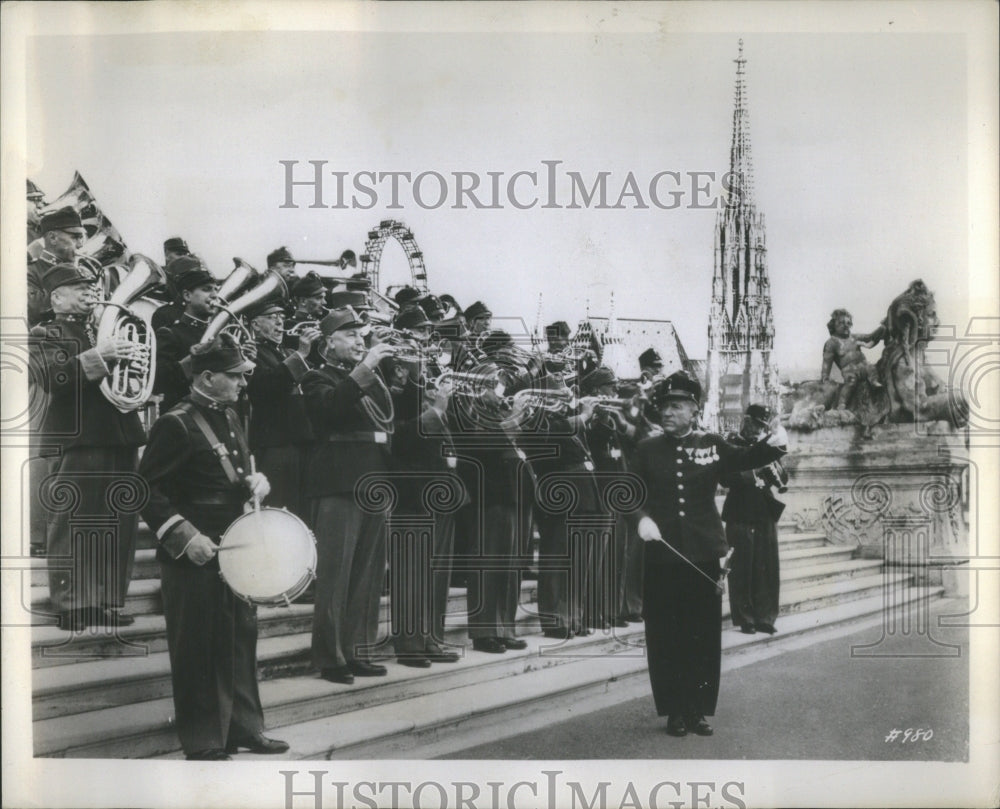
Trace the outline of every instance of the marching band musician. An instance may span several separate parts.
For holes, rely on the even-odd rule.
[[[489,332],[492,326],[492,313],[486,305],[480,301],[476,301],[467,308],[464,313],[468,330],[474,339],[481,333]]]
[[[664,364],[661,356],[655,349],[651,347],[641,353],[638,358],[640,369],[640,378],[644,381],[648,381],[659,378],[662,375]]]
[[[246,390],[252,413],[248,432],[249,444],[257,459],[260,468],[271,483],[269,505],[286,508],[305,521],[309,521],[303,492],[306,456],[313,439],[300,384],[309,367],[306,361],[314,344],[322,337],[317,325],[300,329],[295,350],[289,351],[282,346],[284,327],[284,309],[279,301],[260,304],[246,314],[257,347],[256,366],[248,382]]]
[[[154,331],[162,327],[171,325],[183,314],[184,306],[174,282],[174,276],[190,268],[190,262],[184,262],[174,263],[177,259],[192,256],[185,240],[179,237],[171,237],[164,241],[164,271],[167,277],[166,287],[162,292],[166,302],[155,310],[150,321]]]
[[[256,675],[257,608],[238,598],[219,576],[217,540],[243,511],[249,497],[264,498],[270,487],[263,473],[251,473],[250,456],[243,430],[232,407],[246,384],[245,374],[253,368],[231,336],[224,333],[211,342],[192,346],[190,361],[193,382],[189,394],[154,423],[138,470],[150,487],[150,497],[141,514],[157,537],[177,733],[188,760],[227,760],[242,747],[256,753],[283,753],[289,744],[266,737]]]
[[[566,349],[569,345],[569,339],[571,331],[569,325],[564,321],[557,321],[545,327],[545,334],[549,352],[556,355]]]
[[[386,668],[367,659],[377,637],[380,598],[386,564],[384,511],[365,510],[355,497],[356,483],[367,474],[385,472],[389,467],[389,440],[393,425],[393,406],[390,394],[377,370],[379,363],[391,354],[393,348],[384,342],[366,349],[363,324],[354,310],[349,307],[330,312],[320,323],[325,364],[308,372],[302,379],[306,408],[317,440],[307,466],[305,496],[313,500],[313,517],[317,541],[318,563],[312,642],[312,658],[323,679],[351,685],[355,676],[385,676]]]
[[[775,483],[756,470],[731,472],[720,481],[729,489],[722,512],[728,543],[733,549],[728,583],[732,622],[746,635],[761,631],[771,634],[777,632],[774,625],[779,609],[779,565],[777,524],[785,505],[775,498],[772,488]],[[749,446],[765,434],[775,414],[763,404],[751,404],[747,409],[740,431],[726,437],[734,446]]]
[[[193,379],[190,355],[191,347],[199,342],[216,308],[215,299],[219,284],[199,259],[193,256],[186,256],[175,259],[171,264],[174,273],[173,282],[184,308],[183,313],[170,325],[156,329],[157,360],[154,393],[162,394],[161,412],[165,412],[186,395]]]
[[[29,263],[27,274],[28,304],[27,310],[29,327],[41,322],[50,308],[49,292],[42,280],[44,274],[57,264],[68,264],[77,267],[79,273],[92,284],[98,280],[88,267],[80,265],[77,252],[86,240],[87,236],[79,214],[73,206],[67,206],[42,217],[39,227],[43,242],[43,250],[35,260]]]
[[[285,319],[283,346],[289,350],[295,350],[298,345],[297,327],[304,323],[318,323],[327,313],[325,305],[326,297],[326,290],[319,275],[314,272],[309,272],[294,282],[289,289],[292,311]]]
[[[394,477],[398,498],[394,515],[423,515],[427,511],[422,495],[434,481],[458,486],[464,496],[464,489],[453,471],[456,466],[454,446],[446,421],[452,386],[445,381],[431,394],[426,390],[425,361],[412,362],[397,357],[387,361],[396,367],[395,383],[391,387],[396,417],[392,448],[394,470],[405,473]],[[426,668],[434,662],[458,662],[459,654],[442,648],[455,526],[452,512],[435,512],[432,533],[428,546],[400,547],[388,564],[398,585],[392,592],[393,640],[398,662],[411,667]],[[431,323],[418,306],[411,305],[401,309],[392,326],[412,338],[417,347],[429,340]]]
[[[135,472],[138,449],[146,440],[137,412],[122,413],[101,393],[100,384],[109,376],[114,361],[137,359],[138,347],[120,335],[98,345],[91,318],[96,299],[92,280],[72,264],[54,264],[40,277],[55,319],[30,330],[29,351],[32,384],[40,386],[46,401],[36,441],[59,452],[54,462],[54,487],[66,487],[76,494],[75,512],[92,515],[107,514],[110,486],[127,485],[126,476]],[[60,629],[78,631],[89,625],[122,626],[135,622],[130,615],[118,611],[124,604],[134,558],[137,514],[118,514],[114,531],[72,526],[70,509],[59,509],[50,514],[46,534],[50,603],[58,615]]]
[[[268,269],[273,269],[279,272],[289,289],[291,288],[298,278],[296,271],[296,261],[286,247],[282,246],[268,254],[266,260]]]
[[[591,607],[585,616],[586,586],[590,568],[600,564],[605,555],[607,538],[604,526],[596,527],[597,518],[601,513],[600,496],[594,475],[595,464],[582,437],[593,414],[593,406],[583,399],[579,404],[567,407],[564,411],[540,409],[532,433],[549,452],[530,461],[538,483],[536,491],[544,491],[547,477],[550,483],[562,482],[573,489],[576,496],[572,511],[574,517],[590,516],[595,518],[595,526],[578,530],[570,526],[569,514],[565,510],[548,507],[547,497],[535,496],[534,515],[539,534],[538,606],[545,637],[561,639],[592,634],[585,622],[597,623],[597,613],[604,613],[603,605]],[[570,392],[564,380],[550,372],[536,383],[549,392]],[[558,559],[567,563],[560,566]]]
[[[735,471],[759,467],[783,455],[787,438],[780,424],[773,433],[746,447],[734,447],[718,435],[694,429],[701,399],[701,384],[684,371],[677,371],[655,384],[650,394],[651,406],[657,410],[664,433],[639,443],[631,470],[644,482],[647,492],[645,505],[636,514],[638,534],[645,542],[643,606],[649,674],[658,716],[668,716],[667,734],[684,737],[688,731],[707,736],[714,732],[704,717],[714,715],[719,689],[721,654],[721,571],[719,559],[726,554],[727,546],[714,496],[721,477]]]
[[[494,654],[527,648],[527,642],[516,637],[515,622],[520,590],[518,559],[521,539],[525,536],[526,526],[519,524],[519,505],[523,504],[523,477],[531,472],[524,453],[517,445],[517,420],[522,414],[507,414],[495,389],[485,386],[480,390],[453,393],[449,413],[452,432],[460,459],[458,469],[472,501],[458,513],[467,519],[461,524],[468,533],[461,554],[475,559],[467,576],[468,634],[476,651]],[[478,367],[487,379],[487,371],[494,371],[505,386],[513,381],[494,361],[497,354],[513,343],[506,332],[494,331],[483,341],[484,361]]]
[[[641,571],[642,543],[623,514],[616,514],[614,527],[613,544],[609,551],[609,564],[614,574],[612,585],[612,601],[604,620],[618,627],[627,627],[629,618],[638,622],[641,609]],[[594,417],[588,422],[586,438],[597,471],[606,474],[623,474],[628,470],[626,448],[633,449],[638,430],[635,424],[630,422],[620,408],[596,405]],[[605,366],[600,366],[580,380],[581,397],[616,397],[617,380],[613,371]],[[596,587],[602,581],[601,570],[594,570],[590,579],[591,588]]]

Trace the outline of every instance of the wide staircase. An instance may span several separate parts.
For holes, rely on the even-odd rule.
[[[600,700],[583,697],[611,694],[613,684],[646,675],[641,622],[562,642],[544,638],[538,624],[535,581],[522,582],[517,633],[528,642],[527,650],[493,654],[474,652],[467,640],[465,589],[450,590],[445,639],[463,654],[459,662],[415,670],[394,663],[386,646],[387,677],[359,678],[352,687],[320,680],[309,662],[311,604],[260,608],[258,649],[260,688],[269,734],[291,743],[286,759],[422,758],[461,750],[469,732],[482,727],[494,739],[522,731],[532,715],[557,703],[601,705]],[[152,534],[143,528],[127,605],[136,623],[116,631],[92,628],[73,634],[57,629],[48,606],[44,558],[32,560],[30,591],[34,753],[40,757],[181,758],[173,723],[170,671]],[[893,605],[940,595],[943,589],[912,586],[909,574],[893,572],[879,560],[856,559],[851,548],[829,543],[823,534],[780,527],[781,607],[777,635],[744,635],[730,626],[728,598],[724,598],[723,652],[728,655],[845,622],[855,622],[883,611],[890,590]],[[389,627],[388,598],[382,598],[382,635]],[[263,757],[240,753],[241,760]]]

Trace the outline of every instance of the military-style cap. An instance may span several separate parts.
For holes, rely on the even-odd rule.
[[[772,421],[774,414],[770,408],[762,404],[750,404],[746,411],[746,417],[766,425]]]
[[[292,284],[291,295],[294,298],[304,298],[311,297],[326,290],[320,277],[314,273],[308,273],[297,280]]]
[[[547,337],[561,337],[568,338],[571,332],[569,325],[564,321],[557,321],[545,327],[545,333]]]
[[[90,285],[94,280],[81,272],[79,268],[71,264],[56,264],[49,268],[41,277],[41,282],[46,294],[50,294],[54,290],[60,287],[74,285]]]
[[[430,320],[435,322],[440,320],[445,313],[445,309],[439,298],[432,294],[427,294],[416,302],[422,309]]]
[[[327,297],[327,303],[331,309],[337,309],[347,307],[361,308],[367,306],[367,300],[364,292],[343,290],[329,294]]]
[[[493,314],[484,303],[480,301],[476,301],[467,308],[464,312],[464,314],[468,322],[470,322],[477,317],[490,316]]]
[[[192,256],[182,256],[169,263],[173,270],[171,274],[173,284],[179,292],[190,290],[209,284],[218,284],[217,280],[200,261]],[[179,268],[174,265],[184,262]]]
[[[591,393],[604,385],[616,383],[616,378],[614,372],[609,368],[605,366],[599,366],[592,371],[581,378],[579,382],[581,391],[585,395]]]
[[[56,230],[77,230],[85,232],[81,218],[76,209],[71,206],[66,206],[57,210],[42,217],[39,227],[40,233],[43,234]]]
[[[176,254],[179,256],[190,256],[190,251],[185,240],[179,237],[171,237],[164,241],[163,248],[165,253],[171,252]]]
[[[358,314],[352,307],[348,306],[334,311],[329,314],[320,322],[319,327],[324,336],[328,336],[336,331],[348,328],[360,328],[366,325],[361,319]]]
[[[392,325],[398,329],[411,329],[434,326],[433,324],[426,316],[426,314],[420,306],[412,305],[404,308],[397,314]]]
[[[418,302],[426,294],[410,286],[404,286],[395,293],[394,298],[395,301],[401,308],[409,304]]]
[[[233,373],[251,371],[256,364],[248,360],[242,353],[240,347],[229,334],[221,334],[212,341],[193,345],[190,351],[192,373],[196,375],[204,371]]]
[[[501,330],[492,330],[480,342],[480,346],[484,352],[491,355],[503,348],[513,345],[513,340],[508,332]]]
[[[162,269],[166,272],[168,278],[176,278],[177,276],[192,270],[202,270],[206,268],[201,264],[201,259],[196,258],[190,254],[183,256],[179,256],[167,262],[167,266]]]
[[[258,305],[249,309],[245,312],[245,316],[250,319],[260,316],[279,313],[283,314],[285,310],[280,301],[276,300],[272,300]]]
[[[702,390],[699,381],[685,371],[678,370],[654,385],[649,398],[654,406],[660,407],[670,399],[685,399],[700,404]]]
[[[270,268],[280,263],[285,262],[297,263],[286,247],[282,246],[268,254],[266,261],[267,261],[267,267]]]
[[[650,348],[640,354],[638,358],[640,367],[663,367],[663,360],[657,351],[653,348]]]

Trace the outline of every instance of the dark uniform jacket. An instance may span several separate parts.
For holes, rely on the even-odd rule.
[[[251,449],[274,447],[310,443],[313,439],[313,434],[306,411],[304,398],[299,383],[309,369],[299,353],[287,351],[280,346],[262,339],[257,346],[256,367],[248,378],[247,393],[252,409],[249,431],[249,441]]]
[[[188,393],[192,378],[189,355],[191,347],[200,341],[208,323],[186,314],[182,314],[172,325],[155,330],[157,345],[154,393],[164,395],[160,408],[162,413],[169,409]]]
[[[249,460],[242,451],[238,439],[239,421],[233,409],[216,403],[194,391],[170,411],[162,415],[154,424],[138,472],[149,484],[151,495],[141,515],[160,540],[157,555],[163,560],[174,560],[193,565],[184,555],[185,547],[198,532],[217,541],[233,521],[243,513],[243,506],[252,495],[242,479],[249,473]],[[219,455],[190,415],[195,410],[201,414],[223,446],[219,450],[228,454],[240,483],[231,483],[220,462]],[[206,564],[217,565],[217,559]]]
[[[722,515],[723,521],[745,523],[777,522],[786,506],[776,499],[770,486],[758,486],[756,477],[752,471],[734,471],[723,476],[720,483],[729,489],[723,508]],[[735,446],[749,446],[749,442],[738,435],[728,435],[727,440]]]
[[[318,369],[311,370],[301,379],[306,408],[316,439],[316,444],[307,465],[305,496],[316,498],[352,494],[360,478],[368,473],[383,472],[389,468],[389,458],[392,405],[391,395],[379,376],[360,363],[352,370],[342,365],[328,362]],[[376,424],[371,418],[363,402],[367,397],[369,407],[390,418],[388,424]]]
[[[564,474],[571,481],[578,499],[573,508],[574,513],[592,513],[600,511],[600,498],[596,481],[593,474],[596,468],[587,446],[581,437],[584,433],[560,415],[544,414],[537,423],[529,421],[530,432],[526,431],[519,440],[519,444],[530,457],[533,471],[539,485],[544,485],[544,476],[556,473]]]
[[[38,443],[58,446],[65,448],[94,446],[107,447],[137,447],[145,443],[145,435],[137,412],[122,413],[103,396],[99,385],[111,370],[91,344],[92,331],[88,333],[87,316],[59,315],[55,320],[32,328],[29,341],[29,360],[32,371],[30,392]]]
[[[784,450],[760,442],[743,448],[728,443],[718,434],[692,431],[681,439],[663,435],[640,442],[634,457],[631,471],[641,478],[647,488],[645,504],[635,517],[649,516],[655,521],[664,540],[690,561],[710,561],[725,556],[727,546],[720,516],[715,503],[716,490],[723,476],[742,469],[751,469],[768,463],[784,454]],[[645,549],[656,563],[682,563],[675,554],[657,542],[648,542]]]

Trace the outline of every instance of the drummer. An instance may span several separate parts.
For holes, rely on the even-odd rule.
[[[265,475],[251,472],[251,458],[240,422],[232,408],[246,384],[245,374],[254,368],[228,334],[191,348],[192,384],[190,393],[154,423],[138,471],[149,484],[149,498],[141,514],[157,538],[177,732],[188,760],[227,760],[242,747],[256,753],[282,753],[290,748],[286,742],[269,739],[263,733],[263,715],[256,678],[257,609],[237,598],[219,576],[217,540],[241,513],[250,497],[263,498],[270,490]]]

